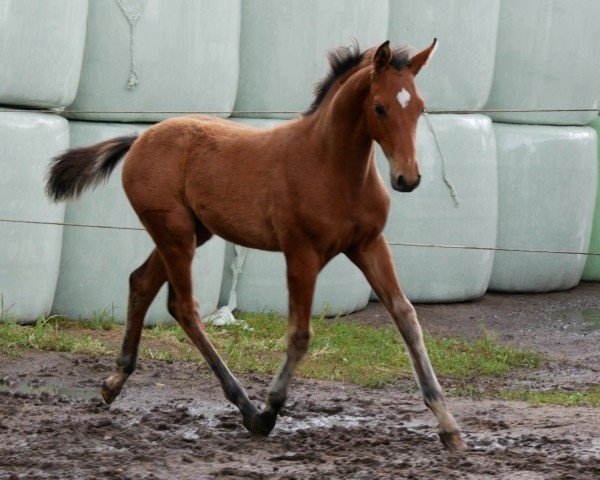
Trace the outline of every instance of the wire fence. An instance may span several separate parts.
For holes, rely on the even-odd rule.
[[[387,243],[392,246],[430,248],[453,249],[483,251],[506,252],[533,253],[571,255],[600,256],[600,252],[586,252],[563,250],[532,249],[467,245],[434,244],[426,243],[396,242],[391,241]],[[68,227],[90,228],[103,229],[133,231],[145,231],[144,227],[133,227],[106,225],[59,222],[35,221],[14,219],[0,218],[0,223],[24,224],[35,225],[46,225]]]
[[[66,115],[73,114],[124,114],[188,115],[197,114],[234,116],[239,115],[300,115],[302,111],[282,110],[255,110],[200,111],[168,110],[87,110],[55,108],[37,109],[13,108],[0,108],[0,112],[46,113]],[[600,252],[587,252],[560,250],[534,249],[465,245],[436,244],[403,242],[387,242],[393,246],[469,250],[484,251],[530,253],[570,255],[600,256]],[[600,113],[600,108],[547,108],[541,109],[510,108],[506,109],[425,109],[424,114],[467,114],[526,113]],[[0,223],[43,225],[133,231],[146,231],[141,227],[133,227],[105,225],[38,221],[0,218]]]
[[[48,108],[44,109],[8,108],[0,108],[0,112],[10,113],[10,112],[33,113],[46,113],[66,115],[73,114],[98,114],[115,115],[119,114],[126,115],[140,114],[171,115],[179,114],[184,115],[200,114],[209,115],[225,115],[229,116],[244,115],[300,115],[303,111],[289,110],[223,110],[205,111],[183,110],[104,110]],[[505,109],[425,109],[424,113],[435,114],[481,114],[524,113],[600,113],[600,108],[551,108],[537,109],[515,108],[507,108]]]

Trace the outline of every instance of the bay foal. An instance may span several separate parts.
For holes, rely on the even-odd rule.
[[[102,396],[108,404],[116,398],[135,366],[144,315],[164,281],[169,285],[168,310],[194,342],[221,383],[225,396],[240,409],[245,427],[254,434],[269,435],[285,401],[291,376],[309,347],[311,306],[317,274],[334,256],[343,253],[360,268],[390,313],[407,346],[424,400],[439,421],[439,434],[444,445],[455,450],[464,449],[457,423],[446,408],[443,393],[430,364],[415,311],[399,287],[389,248],[382,233],[388,215],[389,197],[375,164],[373,140],[380,144],[389,161],[393,189],[408,193],[418,186],[420,179],[416,148],[416,126],[424,105],[413,80],[435,50],[436,43],[413,56],[406,48],[391,50],[388,42],[362,53],[357,49],[340,48],[330,53],[331,72],[316,88],[314,102],[301,117],[266,131],[207,116],[192,116],[169,119],[150,128],[139,137],[120,137],[89,147],[71,149],[53,160],[46,192],[56,201],[79,195],[86,187],[98,184],[109,175],[124,153],[128,151],[122,177],[125,194],[157,246],[143,265],[131,274],[126,330],[116,372],[103,383]],[[192,291],[191,265],[195,249],[214,235],[250,248],[284,252],[286,260],[289,295],[289,320],[286,357],[271,385],[264,409],[259,412],[235,377],[230,372],[206,336]]]

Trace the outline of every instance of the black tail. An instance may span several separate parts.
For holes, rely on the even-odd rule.
[[[121,158],[126,153],[137,138],[137,136],[124,136],[105,141],[92,146],[86,147],[73,148],[53,158],[50,166],[46,188],[47,195],[54,201],[59,201],[77,197],[89,186],[95,187],[107,179]]]

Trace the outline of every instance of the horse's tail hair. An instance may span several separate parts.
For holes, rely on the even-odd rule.
[[[120,137],[105,141],[92,146],[73,148],[68,150],[52,159],[47,178],[46,193],[54,202],[78,197],[86,188],[95,187],[107,180],[113,170],[121,158],[131,147],[137,137],[137,135]]]

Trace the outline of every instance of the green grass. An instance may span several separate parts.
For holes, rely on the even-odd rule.
[[[410,363],[400,336],[392,327],[378,327],[339,319],[331,320],[320,318],[313,321],[314,336],[309,352],[299,369],[300,375],[310,378],[346,381],[365,386],[376,387],[393,382],[400,376],[412,376]],[[53,317],[41,319],[33,326],[20,326],[10,322],[0,326],[0,351],[13,351],[24,348],[91,354],[115,354],[119,349],[122,327],[115,324],[110,312],[104,312],[85,322],[73,322],[63,318]],[[247,324],[222,327],[207,326],[207,333],[231,369],[236,372],[253,372],[272,374],[277,370],[285,351],[286,319],[280,315],[239,313],[238,317]],[[439,376],[465,379],[485,375],[501,375],[518,368],[535,368],[542,362],[541,354],[499,344],[493,336],[484,331],[478,340],[469,340],[426,337],[426,343],[435,371]],[[144,329],[140,353],[143,358],[170,360],[201,361],[200,354],[177,325],[161,325]]]
[[[568,406],[576,406],[585,405],[600,408],[600,385],[581,391],[563,391],[559,390],[533,391],[523,389],[519,390],[502,390],[497,397],[508,400],[517,400],[526,401],[533,405],[541,405],[548,404]]]
[[[81,327],[90,329],[95,330],[104,330],[108,331],[119,327],[114,311],[114,308],[107,308],[98,312],[94,312],[92,318],[86,320],[81,323]]]
[[[15,321],[15,317],[12,311],[12,305],[10,306],[6,306],[4,302],[4,297],[0,293],[0,323],[10,323]]]
[[[27,348],[41,350],[47,350],[95,355],[109,353],[109,349],[99,340],[88,334],[74,336],[64,328],[59,317],[41,317],[33,326],[21,326],[11,322],[0,324],[0,352],[12,353],[19,348]]]

